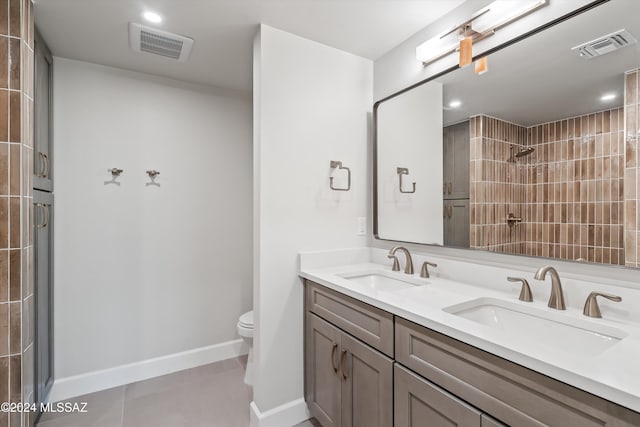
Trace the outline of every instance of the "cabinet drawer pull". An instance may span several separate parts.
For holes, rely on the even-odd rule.
[[[337,342],[336,344],[335,342],[332,347],[331,354],[331,366],[334,371],[334,373],[338,373],[338,369],[335,365],[334,361],[335,356],[335,352],[338,346]]]
[[[347,351],[345,350],[344,349],[341,353],[340,362],[340,368],[342,373],[342,377],[345,382],[347,378],[347,374],[345,371],[345,356],[347,355]]]
[[[47,167],[46,155],[43,153],[39,151],[38,154],[41,159],[40,165],[40,171],[35,175],[38,177],[42,178],[46,177]]]
[[[46,203],[43,207],[45,214],[45,220],[43,225],[42,228],[46,228],[49,224],[50,218],[50,206],[47,204]]]
[[[36,219],[37,217],[37,213],[39,208],[40,209],[42,220],[43,218],[43,223],[35,223],[35,227],[38,228],[45,228],[48,224],[48,219],[47,208],[45,204],[37,203],[35,204],[34,205],[34,212]]]
[[[43,176],[44,178],[48,178],[49,177],[50,169],[50,162],[47,154],[43,153],[42,154],[45,162],[45,166]]]

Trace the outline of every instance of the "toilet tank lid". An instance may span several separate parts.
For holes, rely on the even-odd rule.
[[[254,323],[254,316],[253,311],[250,311],[240,316],[239,321],[243,326],[246,326],[253,327]]]

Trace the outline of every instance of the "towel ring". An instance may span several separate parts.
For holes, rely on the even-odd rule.
[[[407,174],[408,176],[409,172],[408,168],[397,167],[397,173],[399,177],[399,189],[401,193],[409,194],[414,193],[415,193],[416,189],[416,182],[412,182],[412,190],[408,191],[403,190],[403,181],[402,176]]]

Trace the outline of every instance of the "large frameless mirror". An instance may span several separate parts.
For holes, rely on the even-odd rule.
[[[600,5],[488,56],[489,72],[476,76],[473,67],[460,68],[376,104],[375,198],[375,229],[377,238],[613,265],[640,266],[640,165],[636,140],[640,129],[640,43],[640,1],[618,0]],[[593,41],[587,52],[572,48]]]

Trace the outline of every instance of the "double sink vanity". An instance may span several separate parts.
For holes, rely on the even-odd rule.
[[[380,249],[359,249],[300,254],[300,274],[305,284],[305,396],[312,415],[324,426],[379,426],[543,426],[640,426],[640,321],[627,307],[638,306],[638,291],[624,286],[597,285],[577,276],[561,277],[553,267],[540,268],[536,274],[456,260],[412,255],[402,247],[403,256]],[[595,300],[602,293],[618,302]],[[414,273],[413,264],[424,267]]]
[[[427,77],[377,101],[373,107],[372,197],[373,219],[372,248],[300,254],[300,272],[305,288],[305,397],[312,415],[324,426],[579,426],[640,426],[640,204],[640,156],[638,148],[640,97],[640,2],[632,0],[596,0],[501,45],[485,44],[476,19],[497,12],[498,4],[527,2],[496,2],[470,16],[457,27],[418,46],[425,69],[415,74]],[[474,32],[473,59],[492,62],[491,71],[482,74],[456,64],[447,69],[435,46],[453,45]],[[562,2],[536,1],[535,9],[541,9]],[[396,244],[408,245],[426,253],[412,253]],[[544,52],[545,61],[530,52]]]

